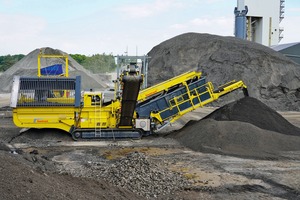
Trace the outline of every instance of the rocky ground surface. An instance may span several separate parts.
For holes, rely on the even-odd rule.
[[[196,133],[201,136],[200,131],[205,130],[204,121],[197,121],[191,124],[183,125],[190,119],[197,120],[216,109],[204,108],[188,114],[169,129],[183,127],[179,132],[186,135],[187,141],[190,134],[198,144],[194,150],[190,141],[188,145],[178,138],[178,133],[147,137],[141,140],[125,141],[107,141],[75,142],[66,133],[49,129],[45,130],[30,130],[20,133],[20,129],[13,125],[12,118],[2,117],[0,133],[0,154],[1,158],[0,173],[0,199],[7,199],[124,199],[300,199],[300,151],[296,149],[285,150],[281,145],[281,151],[272,152],[263,152],[265,150],[259,143],[258,148],[247,148],[256,143],[251,141],[242,141],[231,137],[230,141],[239,142],[247,149],[242,152],[243,147],[227,148],[224,144],[229,142],[226,134],[217,134],[218,129],[205,133],[206,138],[198,139]],[[282,115],[296,126],[300,127],[300,112],[287,112]],[[234,131],[234,127],[252,126],[245,122],[232,121],[228,126]],[[240,131],[240,136],[235,132],[232,137],[248,139],[247,134],[254,134],[250,131],[245,134]],[[212,144],[213,138],[219,146],[215,148],[200,148],[205,142],[207,147]],[[255,133],[265,134],[270,132],[254,129]],[[298,136],[281,135],[297,140]],[[221,124],[207,123],[212,124],[210,128],[221,126]],[[209,118],[215,122],[228,123]],[[263,156],[258,157],[258,149]],[[281,138],[286,141],[286,137]]]

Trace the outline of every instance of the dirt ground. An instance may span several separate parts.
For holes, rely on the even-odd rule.
[[[0,109],[2,107],[9,106],[10,100],[10,93],[4,94],[5,93],[1,94],[0,95]]]
[[[144,154],[153,162],[162,168],[181,174],[188,180],[190,184],[178,191],[156,196],[157,199],[278,199],[300,199],[300,151],[284,152],[278,159],[248,159],[224,155],[199,152],[195,152],[180,145],[176,140],[159,136],[153,136],[131,141],[106,141],[74,142],[66,133],[49,130],[41,131],[37,130],[29,131],[19,134],[20,129],[13,125],[12,118],[2,117],[0,133],[0,150],[2,163],[0,167],[1,191],[0,199],[53,199],[145,199],[145,195],[141,197],[128,189],[117,187],[101,178],[101,166],[112,166],[113,161],[120,159],[133,152],[140,152]],[[202,108],[185,116],[166,131],[179,128],[191,119],[199,119],[211,112],[215,108]],[[293,124],[300,127],[300,112],[283,112],[282,115]],[[47,190],[40,185],[44,185],[51,188]]]

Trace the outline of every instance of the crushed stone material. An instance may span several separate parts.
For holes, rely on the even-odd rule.
[[[231,103],[220,108],[201,120],[188,122],[183,128],[174,133],[171,133],[170,136],[175,138],[183,145],[196,151],[215,153],[245,157],[267,159],[271,158],[273,159],[280,158],[283,151],[295,151],[300,150],[300,134],[299,129],[288,122],[280,115],[270,108],[256,99],[248,97],[235,102]]]
[[[270,107],[276,110],[287,111],[300,111],[300,66],[280,53],[275,51],[268,47],[253,42],[242,40],[237,38],[198,33],[185,33],[172,38],[163,42],[152,48],[148,54],[151,58],[149,64],[148,75],[148,83],[152,85],[171,78],[185,72],[194,70],[202,72],[205,77],[216,87],[233,80],[243,80],[248,88],[250,96],[258,99]],[[218,102],[218,106],[224,105],[230,101],[240,98],[240,94],[236,92],[232,95],[227,95],[220,98]]]
[[[216,110],[204,118],[209,119],[213,119],[219,121],[237,121],[246,122],[254,125],[262,129],[276,132],[289,135],[293,135],[300,136],[300,128],[293,125],[284,118],[278,113],[260,101],[252,97],[246,97],[236,101],[228,104]]]

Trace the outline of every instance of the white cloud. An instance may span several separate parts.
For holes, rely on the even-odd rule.
[[[229,27],[233,27],[234,21],[234,17],[215,17],[205,16],[201,18],[195,18],[182,24],[175,24],[170,26],[170,29],[179,30],[177,31],[185,32],[189,32],[193,31],[198,32],[215,34],[227,36],[228,35],[233,35],[233,28],[232,29]]]
[[[13,5],[14,1],[13,3],[13,0],[1,0],[0,3],[2,3],[7,6],[9,6]]]
[[[281,26],[284,28],[283,34],[284,38],[283,39],[280,43],[282,44],[285,43],[300,42],[300,35],[297,33],[300,33],[300,27],[296,25],[298,24],[300,20],[300,16],[288,16],[286,17],[285,17],[280,25]]]
[[[0,55],[12,54],[17,53],[28,53],[28,47],[36,48],[35,44],[46,26],[46,22],[43,19],[31,16],[23,15],[14,15],[0,14],[0,42],[1,46],[0,51]]]
[[[221,3],[221,2],[226,3],[229,1],[227,0],[195,0],[195,2],[208,4]]]
[[[295,8],[290,8],[286,11],[291,12],[300,12],[300,7],[293,7]]]
[[[178,8],[182,6],[183,4],[175,0],[166,0],[162,1],[160,0],[156,0],[152,3],[147,3],[135,5],[126,5],[118,8],[118,11],[122,12],[124,15],[124,17],[133,18],[141,18],[155,15],[156,14],[167,11],[173,8]]]
[[[2,42],[6,42],[10,40],[12,41],[14,40],[18,41],[19,40],[24,40],[28,37],[34,37],[40,34],[44,29],[46,25],[46,23],[43,19],[31,16],[23,15],[10,15],[0,14],[0,41]]]
[[[225,0],[205,0],[206,3],[212,4],[216,3],[225,2]]]
[[[233,17],[220,17],[214,18],[207,16],[206,17],[198,18],[196,18],[192,20],[189,22],[191,25],[200,26],[213,26],[211,27],[218,26],[225,27],[231,25],[232,25]]]
[[[189,24],[197,26],[204,26],[202,25],[206,26],[210,24],[211,20],[208,18],[196,18],[192,20],[189,22]]]
[[[170,26],[170,28],[175,29],[183,29],[187,28],[187,25],[183,24],[174,24]]]

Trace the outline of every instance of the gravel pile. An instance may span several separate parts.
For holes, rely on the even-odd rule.
[[[173,172],[165,168],[165,166],[160,166],[146,156],[145,154],[137,152],[127,154],[127,156],[116,160],[108,160],[101,157],[96,157],[86,154],[71,154],[66,158],[72,162],[62,162],[61,165],[57,165],[60,174],[70,174],[75,177],[93,178],[101,181],[105,179],[109,184],[123,188],[132,192],[140,196],[148,199],[155,198],[162,198],[166,196],[173,195],[177,191],[184,189],[191,189],[191,183],[178,172]],[[61,158],[55,158],[58,163]]]
[[[278,113],[274,110],[267,106],[263,103],[256,99],[251,97],[246,97],[236,101],[228,104],[216,110],[204,118],[207,119],[213,119],[219,121],[237,121],[246,122],[254,125],[262,129],[276,132],[289,135],[293,135],[300,136],[300,128],[295,126],[290,123]]]
[[[176,139],[183,145],[195,151],[209,153],[214,153],[235,156],[245,158],[270,159],[277,159],[282,158],[281,154],[285,151],[300,151],[300,137],[287,135],[259,128],[249,123],[234,121],[218,121],[211,119],[205,119],[203,120],[190,122],[183,128],[170,136]]]
[[[46,48],[36,49],[31,52],[18,62],[4,72],[0,77],[0,81],[1,85],[0,90],[1,93],[6,93],[11,91],[12,82],[15,75],[20,76],[32,76],[37,77],[37,57],[41,50],[43,54],[60,55],[64,55],[68,54],[58,49],[54,49],[47,47]],[[108,87],[107,83],[109,83],[105,79],[93,74],[78,63],[69,55],[69,77],[81,76],[81,89],[85,90],[90,88],[99,89],[103,89]],[[41,68],[56,64],[63,64],[63,70],[65,70],[65,58],[41,58]]]
[[[200,71],[206,76],[208,81],[210,81],[216,86],[218,86],[232,80],[243,80],[248,87],[250,96],[254,97],[276,110],[300,110],[300,66],[280,53],[262,45],[232,37],[224,37],[215,35],[195,33],[186,33],[167,40],[154,47],[148,54],[151,57],[148,71],[149,75],[148,80],[149,84],[157,83],[168,79],[185,72],[193,70]],[[237,99],[235,95],[230,95],[220,98],[219,105],[224,105],[230,100]]]
[[[172,172],[157,165],[146,157],[145,154],[134,152],[135,153],[128,154],[128,156],[120,160],[116,160],[113,164],[102,169],[102,177],[106,180],[114,185],[120,186],[126,188],[131,191],[141,196],[148,198],[156,198],[162,195],[168,195],[178,190],[189,186],[189,182],[178,173]]]
[[[235,102],[231,103],[220,108],[209,115],[206,118],[199,121],[190,121],[181,129],[175,133],[169,135],[176,139],[185,146],[195,151],[215,153],[245,157],[268,159],[275,159],[280,158],[283,151],[296,151],[300,150],[300,133],[299,129],[291,124],[273,110],[254,98],[248,97]]]

